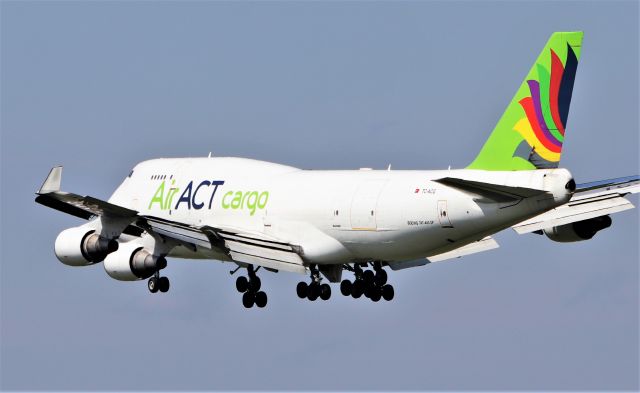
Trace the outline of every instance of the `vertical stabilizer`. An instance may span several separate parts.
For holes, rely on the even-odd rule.
[[[531,170],[558,167],[562,151],[568,114],[577,67],[581,51],[583,32],[555,32],[551,36],[513,98],[477,157],[467,168],[487,170]]]

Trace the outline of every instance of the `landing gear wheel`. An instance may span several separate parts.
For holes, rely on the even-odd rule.
[[[249,282],[246,276],[239,276],[236,281],[236,288],[238,292],[243,293],[247,291],[249,286]]]
[[[311,301],[315,301],[320,295],[320,289],[319,284],[315,283],[309,284],[307,298]]]
[[[261,281],[259,277],[255,276],[254,276],[250,278],[249,283],[249,289],[254,292],[258,292],[260,290],[261,286]]]
[[[255,294],[255,303],[257,307],[262,308],[266,306],[267,302],[267,296],[265,292],[261,291],[260,291]]]
[[[375,278],[375,284],[381,287],[386,284],[388,276],[387,275],[386,271],[385,271],[381,269],[376,273]]]
[[[250,308],[254,305],[255,299],[255,294],[251,292],[246,292],[243,294],[242,301],[242,302],[245,308]]]
[[[162,277],[158,278],[158,288],[160,292],[165,293],[169,290],[170,286],[170,283],[168,278],[166,277]]]
[[[308,293],[308,286],[306,282],[299,282],[296,287],[296,292],[298,297],[302,299],[306,298]]]
[[[382,297],[381,288],[377,287],[375,287],[370,293],[370,294],[369,298],[374,302],[378,302],[381,298]]]
[[[381,288],[382,290],[382,297],[387,301],[391,301],[394,297],[394,290],[393,286],[389,285],[385,285]]]
[[[158,290],[158,279],[155,277],[151,277],[148,281],[148,290],[152,293],[156,293]]]
[[[364,292],[365,297],[372,299],[372,297],[378,289],[378,288],[372,284],[368,286],[367,286]]]
[[[331,287],[327,284],[322,284],[320,287],[320,298],[325,301],[329,299],[331,296]]]
[[[361,297],[363,295],[364,291],[364,283],[360,280],[356,280],[353,285],[352,288],[351,292],[351,296],[356,299]]]
[[[368,284],[372,284],[374,281],[374,272],[370,270],[367,270],[363,272],[362,277],[364,282]]]
[[[351,281],[344,279],[341,283],[340,288],[342,295],[346,296],[350,296],[351,294],[353,285]]]

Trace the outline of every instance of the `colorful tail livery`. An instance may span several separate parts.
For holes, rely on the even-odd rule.
[[[571,98],[581,47],[583,32],[555,32],[550,38],[493,131],[475,160],[469,165],[467,169],[498,170],[527,170],[551,168],[557,168],[560,160]]]

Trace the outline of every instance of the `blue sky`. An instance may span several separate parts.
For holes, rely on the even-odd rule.
[[[244,310],[227,266],[213,262],[168,260],[172,287],[168,295],[149,295],[144,282],[126,283],[111,280],[100,265],[74,269],[60,264],[52,252],[58,232],[81,221],[33,203],[34,194],[52,165],[65,165],[63,189],[106,199],[136,163],[149,158],[216,155],[250,157],[306,168],[356,168],[433,169],[465,166],[473,159],[552,31],[585,30],[585,37],[572,100],[562,161],[579,183],[639,173],[638,2],[239,2],[1,2],[1,6],[1,139],[0,388],[10,390],[243,390],[521,390],[638,390],[638,210],[615,215],[613,227],[588,242],[562,245],[534,235],[518,236],[510,231],[497,235],[500,249],[454,261],[390,274],[397,291],[393,303],[378,303],[335,296],[328,302],[311,303],[295,297],[295,285],[303,277],[291,274],[261,275],[270,300],[267,310]]]

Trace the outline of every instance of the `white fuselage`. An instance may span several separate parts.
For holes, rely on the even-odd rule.
[[[572,177],[566,169],[503,172],[470,170],[422,171],[368,170],[349,170],[339,171],[307,170],[255,160],[235,158],[185,158],[149,160],[138,164],[109,200],[115,204],[136,210],[145,215],[151,215],[200,227],[228,228],[268,236],[300,246],[306,262],[321,264],[338,264],[362,261],[403,261],[436,255],[472,242],[565,203],[571,196],[564,186]],[[445,177],[451,177],[514,187],[547,190],[546,194],[517,201],[497,202],[432,181]],[[199,248],[194,252],[178,246],[169,254],[174,257],[227,259],[226,255],[212,250]]]

